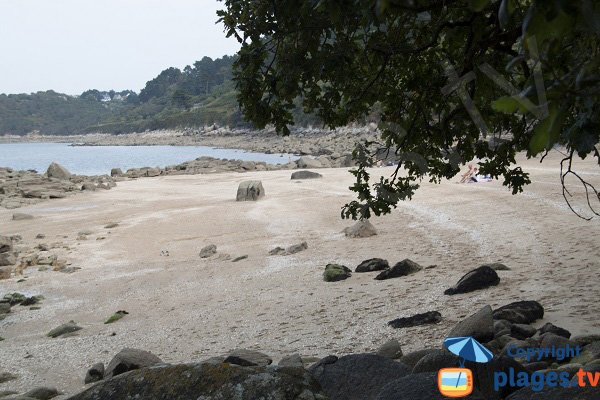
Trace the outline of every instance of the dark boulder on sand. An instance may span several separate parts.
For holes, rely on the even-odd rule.
[[[499,285],[500,279],[496,271],[492,268],[490,266],[484,265],[469,272],[462,277],[455,286],[446,290],[443,294],[452,295],[470,292],[487,288],[491,286]]]

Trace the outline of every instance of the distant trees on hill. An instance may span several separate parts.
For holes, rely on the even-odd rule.
[[[237,56],[225,56],[215,60],[205,57],[182,70],[172,67],[166,69],[149,81],[139,93],[129,90],[119,91],[102,91],[95,89],[86,90],[78,96],[71,96],[52,91],[24,94],[0,95],[0,134],[16,134],[21,135],[34,131],[58,135],[93,132],[123,133],[137,131],[207,125],[215,123],[228,126],[248,125],[243,119],[236,99],[237,93],[232,77],[232,68]],[[304,115],[299,107],[295,112],[299,115],[298,122],[306,124],[317,122],[311,115]]]

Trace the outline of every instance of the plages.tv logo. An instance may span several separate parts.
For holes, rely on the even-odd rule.
[[[469,396],[473,391],[473,374],[471,370],[464,367],[465,360],[480,363],[487,363],[493,358],[493,354],[476,340],[471,337],[452,337],[445,340],[444,345],[448,350],[459,357],[460,368],[444,368],[438,371],[438,386],[440,393],[444,396],[452,398],[460,398]]]

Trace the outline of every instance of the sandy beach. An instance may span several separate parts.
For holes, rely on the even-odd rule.
[[[405,352],[429,346],[437,348],[453,325],[486,304],[496,307],[518,300],[537,300],[545,307],[546,315],[536,326],[552,321],[576,334],[596,333],[600,327],[600,254],[599,217],[586,223],[567,208],[560,191],[558,154],[551,155],[542,165],[534,160],[521,163],[534,181],[523,194],[514,196],[499,182],[459,184],[449,180],[438,185],[425,183],[412,201],[403,203],[390,215],[371,220],[379,235],[361,239],[347,239],[341,231],[353,222],[340,219],[340,207],[354,196],[348,189],[354,180],[346,169],[321,169],[322,179],[291,182],[289,170],[148,178],[122,182],[109,191],[87,193],[18,209],[34,216],[34,220],[12,221],[12,210],[0,209],[1,235],[23,235],[21,246],[32,248],[41,243],[56,244],[48,253],[56,254],[81,270],[71,274],[28,268],[25,282],[17,282],[18,277],[0,281],[0,294],[15,292],[45,296],[38,311],[18,306],[0,325],[0,358],[2,367],[20,378],[0,385],[0,389],[21,391],[37,385],[51,385],[70,395],[81,389],[86,369],[96,362],[108,362],[121,348],[132,347],[151,351],[167,362],[199,361],[239,347],[261,350],[277,359],[291,353],[317,357],[372,351],[391,337],[399,339]],[[361,261],[377,256],[393,264],[407,257],[428,268],[409,277],[380,281],[373,280],[376,273],[355,274],[347,280],[330,284],[322,280],[323,267],[332,261],[354,269]],[[504,263],[512,270],[499,272],[501,282],[497,287],[448,297],[442,293],[468,271],[490,261]],[[395,330],[386,325],[389,320],[437,309],[444,317],[438,325]],[[262,180],[267,196],[258,202],[235,202],[237,184],[247,179]],[[52,339],[45,336],[53,328],[72,319],[84,328],[75,337]],[[307,241],[308,250],[289,256],[269,256],[269,249]],[[598,187],[600,179],[594,160],[578,163],[578,170]],[[200,248],[215,243],[219,253],[208,259],[199,258]],[[112,325],[103,322],[117,310],[126,310],[130,314]],[[391,168],[373,169],[373,174],[391,174]],[[78,239],[79,231],[90,230],[87,240]],[[249,257],[236,263],[230,260],[243,254]],[[115,228],[104,228],[110,223],[119,223]],[[35,239],[40,232],[46,239]]]

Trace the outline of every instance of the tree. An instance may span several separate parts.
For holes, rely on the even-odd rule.
[[[225,0],[226,9],[218,13],[229,35],[236,38],[242,44],[233,70],[244,117],[261,127],[272,123],[280,133],[289,134],[289,125],[293,124],[293,103],[300,97],[305,111],[315,113],[327,126],[334,128],[365,117],[376,107],[381,119],[381,143],[361,143],[354,152],[356,182],[352,188],[359,198],[343,207],[342,217],[362,218],[389,213],[400,200],[410,199],[423,178],[434,182],[454,177],[465,163],[479,158],[481,173],[500,178],[516,195],[530,182],[528,173],[515,164],[516,153],[526,151],[528,157],[543,156],[558,145],[564,146],[565,154],[562,166],[563,194],[568,203],[570,195],[563,184],[566,177],[574,176],[584,185],[591,210],[600,198],[595,188],[571,168],[574,157],[600,157],[598,147],[600,127],[600,0],[330,0]],[[372,183],[367,169],[381,147],[396,154],[399,164],[393,176]]]
[[[184,108],[185,110],[189,110],[192,106],[193,104],[193,100],[192,96],[182,90],[178,89],[173,93],[172,100],[173,104],[177,107]]]

